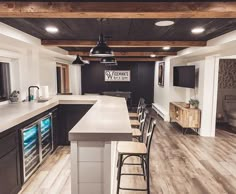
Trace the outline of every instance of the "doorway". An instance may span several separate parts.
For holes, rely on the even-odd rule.
[[[219,64],[218,85],[217,103],[216,120],[216,129],[219,130],[224,130],[232,133],[236,133],[236,59],[231,58],[233,59],[220,59]]]
[[[68,94],[70,92],[69,77],[69,65],[65,64],[57,63],[56,69],[57,79],[57,94]]]

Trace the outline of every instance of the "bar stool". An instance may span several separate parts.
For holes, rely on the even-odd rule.
[[[142,97],[141,99],[140,97],[138,105],[137,110],[136,112],[129,112],[129,117],[132,118],[138,118],[141,108],[142,104],[143,105],[145,101]]]
[[[137,142],[119,142],[117,147],[118,153],[118,159],[119,165],[118,163],[117,182],[117,194],[119,194],[120,189],[121,190],[140,191],[147,191],[148,194],[150,194],[150,178],[149,165],[150,151],[153,134],[156,124],[156,120],[153,118],[151,118],[149,126],[146,133],[146,138],[145,143]],[[140,176],[144,176],[144,177],[146,181],[147,187],[143,189],[131,188],[124,188],[120,187],[120,182],[121,176],[126,176],[124,175]],[[143,170],[143,174],[135,173],[122,173],[122,169],[123,165],[139,165],[141,166]],[[132,156],[137,157],[141,159],[141,163],[125,163],[125,160]]]
[[[149,112],[147,111],[149,110],[146,110],[142,112],[143,116],[142,114],[142,119],[140,120],[140,124],[139,128],[132,128],[132,136],[133,138],[139,140],[137,141],[141,142],[143,141],[143,137],[144,133],[145,124],[147,121],[147,116]]]
[[[142,120],[143,112],[144,112],[146,108],[146,104],[144,103],[143,103],[140,108],[139,114],[137,119],[132,119],[131,118],[130,123],[133,129],[134,127],[139,128],[140,126],[140,121]]]

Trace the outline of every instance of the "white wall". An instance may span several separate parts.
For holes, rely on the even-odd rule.
[[[154,102],[157,107],[161,110],[164,115],[165,115],[164,118],[167,122],[169,119],[169,103],[172,102],[188,102],[191,98],[195,98],[199,99],[200,103],[200,108],[202,108],[203,90],[203,80],[204,82],[203,76],[204,60],[191,62],[187,62],[186,60],[176,60],[173,58],[169,57],[164,60],[165,62],[165,75],[164,73],[165,82],[163,87],[158,85],[158,70],[159,62],[156,62],[155,67],[155,76],[154,81],[155,79],[154,88]],[[194,89],[178,87],[173,86],[173,67],[176,66],[182,66],[185,65],[195,65],[197,70],[198,72],[199,70],[199,82],[196,84],[197,86],[195,90]]]
[[[67,52],[59,48],[50,50],[41,46],[40,40],[18,30],[1,23],[0,24],[0,38],[1,42],[0,47],[0,61],[4,61],[10,63],[11,83],[11,90],[20,90],[21,94],[21,100],[26,99],[28,92],[28,86],[33,85],[43,86],[45,85],[49,86],[49,91],[51,96],[55,95],[57,91],[56,82],[56,63],[59,62],[70,65],[70,91],[74,94],[80,94],[81,88],[81,77],[80,66],[72,66],[71,63],[73,61],[73,57],[67,55]]]
[[[156,62],[155,66],[154,81],[154,102],[156,107],[162,112],[164,116],[164,120],[168,121],[170,119],[168,118],[169,112],[169,108],[170,94],[169,96],[170,90],[170,58],[166,58],[165,61],[164,81],[164,86],[159,86],[158,83],[158,73],[159,62]]]
[[[202,119],[201,126],[199,134],[203,136],[212,136],[211,125],[212,125],[211,114],[213,108],[212,105],[212,100],[208,95],[213,95],[214,89],[213,91],[214,71],[214,58],[210,61],[208,57],[200,60],[193,60],[193,61],[185,59],[168,58],[164,61],[166,62],[165,75],[165,85],[163,88],[155,84],[154,93],[155,94],[154,98],[154,102],[157,106],[161,107],[165,115],[165,120],[168,121],[169,115],[169,102],[184,102],[188,103],[191,98],[195,98],[199,100],[200,104],[199,105],[200,110],[202,110]],[[195,89],[178,87],[173,86],[173,66],[182,66],[184,65],[195,65],[198,76]],[[158,61],[155,67],[155,80],[158,80]]]
[[[165,59],[167,65],[171,66],[166,68],[165,77],[166,75],[165,83],[165,87],[161,88],[155,84],[154,90],[154,101],[158,106],[163,107],[163,111],[166,113],[165,120],[169,116],[169,102],[174,101],[181,101],[188,102],[189,99],[196,94],[196,97],[199,99],[200,103],[199,107],[202,111],[201,124],[200,135],[214,137],[215,133],[216,110],[217,104],[218,80],[219,60],[222,58],[231,58],[236,55],[236,31],[234,31],[208,41],[206,47],[200,48],[194,47],[185,49],[179,52],[177,56]],[[196,90],[173,87],[173,65],[195,65],[199,70],[199,85]],[[158,62],[155,67],[155,81],[157,80],[158,70]]]

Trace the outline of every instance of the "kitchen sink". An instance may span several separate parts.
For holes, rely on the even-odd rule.
[[[36,102],[41,103],[43,103],[48,101],[48,99],[40,99]]]

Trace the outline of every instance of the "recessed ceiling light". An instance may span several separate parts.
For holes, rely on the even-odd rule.
[[[197,27],[195,28],[194,28],[190,31],[194,34],[200,34],[204,32],[205,30],[205,29],[201,27]]]
[[[170,47],[169,46],[165,46],[164,48],[163,46],[163,50],[170,50]]]
[[[170,26],[174,24],[174,21],[170,21],[166,20],[168,21],[160,21],[155,23],[156,26],[162,26],[160,27]]]
[[[155,54],[151,54],[150,56],[151,58],[155,58],[157,56]]]
[[[52,33],[57,33],[58,32],[58,28],[57,28],[53,26],[49,26],[45,28],[47,32]]]

